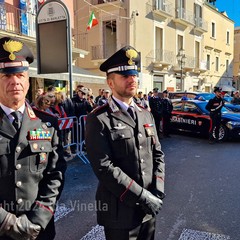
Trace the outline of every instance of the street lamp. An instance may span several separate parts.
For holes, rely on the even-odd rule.
[[[181,48],[178,53],[177,56],[177,60],[179,65],[181,69],[181,80],[182,90],[184,90],[183,75],[183,69],[185,65],[186,61],[185,50]]]

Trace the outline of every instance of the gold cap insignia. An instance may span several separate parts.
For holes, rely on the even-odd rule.
[[[10,61],[11,59],[12,61],[16,59],[16,57],[14,53],[15,52],[19,52],[23,47],[23,43],[22,43],[18,41],[10,40],[6,42],[5,40],[5,43],[3,45],[3,49],[8,52],[10,53],[9,57]]]
[[[134,63],[133,58],[137,58],[138,54],[134,49],[130,49],[126,51],[126,56],[129,58],[128,63],[129,65],[133,65]]]

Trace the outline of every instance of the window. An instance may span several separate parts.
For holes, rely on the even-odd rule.
[[[226,36],[226,44],[229,45],[230,43],[230,33],[231,32],[227,31]]]
[[[202,27],[202,7],[199,5],[195,3],[194,6],[195,19],[195,23],[197,27]]]
[[[178,103],[173,103],[173,110],[176,111],[181,111],[182,107],[182,102],[176,102]]]
[[[195,63],[195,67],[198,68],[200,67],[200,43],[196,41],[195,44],[195,58],[196,62]]]
[[[156,8],[157,10],[161,10],[165,11],[165,7],[164,0],[156,0]]]
[[[180,49],[183,49],[183,36],[179,35],[177,37],[177,51],[179,52]]]
[[[216,57],[215,67],[215,71],[217,71],[218,73],[219,69],[219,57]]]
[[[197,106],[195,104],[191,103],[185,103],[184,108],[183,112],[184,111],[185,112],[194,113],[198,113],[199,112]]]
[[[211,61],[210,54],[207,54],[207,70],[211,70],[210,69],[211,62],[209,61]]]
[[[158,61],[163,61],[163,32],[162,28],[160,28],[156,27],[155,34],[155,59]]]
[[[212,28],[211,31],[211,36],[212,38],[216,38],[216,26],[215,22],[212,22],[211,27]]]

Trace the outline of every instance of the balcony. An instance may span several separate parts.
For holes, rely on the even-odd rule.
[[[208,25],[207,21],[202,21],[204,20],[200,17],[196,17],[195,20],[195,25],[194,30],[196,34],[197,32],[201,34],[203,34],[203,33],[208,31]]]
[[[113,44],[114,45],[107,44],[109,45],[96,45],[91,47],[92,59],[92,61],[94,61],[98,63],[100,63],[104,61],[115,53],[116,51],[125,46],[125,44],[120,44],[118,48],[115,43],[115,45]]]
[[[89,2],[93,5],[100,5],[100,4],[104,5],[108,5],[117,7],[121,6],[124,1],[125,0],[92,0]]]
[[[30,37],[36,37],[36,26],[35,28],[36,22],[36,15],[32,13],[24,11],[18,8],[17,8],[10,4],[6,3],[1,3],[0,6],[0,31],[3,31],[20,35],[22,35]]]
[[[175,23],[180,25],[184,27],[188,27],[190,25],[195,25],[194,16],[194,14],[190,11],[185,10],[187,9],[181,8],[178,7],[176,11],[176,18],[172,20],[175,22]]]
[[[162,70],[165,68],[167,68],[172,65],[172,64],[174,61],[174,55],[173,51],[166,50],[160,49],[153,49],[146,57],[147,65],[152,65],[153,70],[158,70],[156,69]]]
[[[1,36],[4,35],[8,35],[12,34],[17,35],[25,41],[27,40],[30,48],[36,49],[36,14],[22,10],[10,4],[6,3],[0,3],[0,32]],[[73,37],[73,50],[72,48],[73,59],[79,57],[79,54],[83,55],[87,55],[87,39],[85,35],[83,36],[78,35]],[[82,49],[76,48],[79,44]]]
[[[159,19],[164,21],[165,20],[168,18],[173,16],[174,12],[174,8],[172,3],[166,0],[161,1],[163,2],[155,1],[153,5],[149,3],[146,4],[147,13],[148,13],[152,12],[153,16],[155,19],[159,18]]]

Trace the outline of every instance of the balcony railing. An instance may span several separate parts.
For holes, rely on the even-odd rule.
[[[174,14],[173,13],[173,4],[168,1],[164,0],[163,1],[159,1],[155,0],[153,7],[152,5],[154,11],[155,10],[156,10],[168,13],[170,15]]]
[[[172,64],[174,61],[174,56],[173,51],[166,50],[160,49],[154,49],[148,54],[146,58],[147,58],[147,64],[155,63]]]
[[[178,7],[177,9],[176,18],[183,20],[192,24],[196,24],[194,22],[194,16],[192,12],[191,11],[187,11],[186,9]]]
[[[198,28],[200,28],[204,30],[205,31],[209,30],[208,29],[208,25],[207,21],[203,21],[203,19],[199,17],[196,17],[195,20],[195,26]]]
[[[79,33],[81,34],[77,34],[73,35],[74,46],[77,48],[88,51],[88,33]]]
[[[24,35],[32,37],[36,37],[36,15],[32,13],[30,13],[15,7],[13,5],[6,3],[1,3],[0,6],[0,30],[2,30],[8,32],[12,32],[17,34]]]
[[[92,60],[99,60],[106,59],[113,55],[116,51],[125,46],[125,44],[118,44],[117,46],[115,45],[111,45],[107,44],[109,45],[100,45],[92,46],[91,48],[92,56]]]
[[[124,2],[124,0],[92,0],[90,1],[92,5],[103,4],[103,3],[114,2]]]

